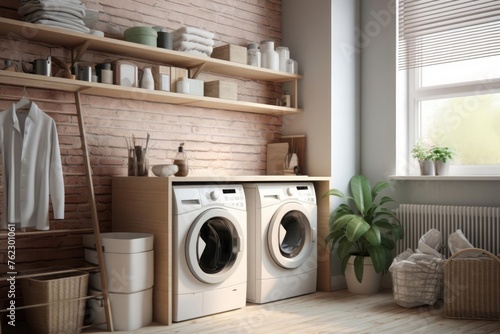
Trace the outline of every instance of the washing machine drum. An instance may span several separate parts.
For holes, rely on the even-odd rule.
[[[269,225],[267,236],[268,238],[268,249],[273,259],[277,264],[286,269],[292,269],[297,268],[303,264],[309,257],[315,248],[316,236],[316,229],[312,226],[307,212],[303,206],[298,203],[286,203],[279,208],[274,214]]]
[[[233,215],[223,209],[209,209],[198,216],[191,226],[186,241],[186,259],[191,272],[196,278],[205,283],[214,284],[223,282],[231,276],[238,267],[244,255],[243,252],[243,231],[240,224]]]

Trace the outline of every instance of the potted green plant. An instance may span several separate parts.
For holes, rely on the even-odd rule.
[[[435,146],[431,149],[432,157],[434,163],[435,175],[448,175],[449,167],[449,161],[453,158],[454,154],[454,150],[452,148],[445,146]]]
[[[421,175],[434,175],[435,173],[434,162],[433,157],[432,148],[426,146],[419,140],[413,148],[411,152],[413,158],[417,159],[419,163],[420,171]]]
[[[342,199],[344,203],[340,204],[330,215],[329,224],[329,233],[326,239],[326,243],[330,248],[340,258],[342,271],[345,275],[349,291],[364,294],[375,293],[379,290],[382,273],[387,271],[393,261],[396,242],[403,237],[403,230],[395,215],[385,204],[395,201],[387,196],[377,199],[378,194],[384,189],[390,186],[387,182],[379,182],[372,188],[368,180],[363,175],[356,175],[351,178],[349,185],[352,196],[345,196],[339,189],[331,189],[324,196],[336,196]],[[371,277],[375,278],[375,282],[371,282]],[[372,262],[373,268],[368,266]],[[367,289],[365,285],[370,285]]]

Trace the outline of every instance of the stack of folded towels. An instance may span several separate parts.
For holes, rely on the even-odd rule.
[[[181,51],[205,56],[210,56],[213,50],[214,42],[214,37],[215,37],[213,33],[202,29],[191,27],[183,27],[173,31],[173,50]]]
[[[82,19],[85,17],[85,5],[79,0],[21,0],[21,5],[18,12],[22,17],[24,21],[55,27],[62,28],[84,33],[90,33],[90,29],[86,27]]]

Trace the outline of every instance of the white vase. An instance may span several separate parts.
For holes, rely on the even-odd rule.
[[[373,294],[377,293],[380,289],[382,276],[382,273],[375,272],[372,261],[370,257],[365,257],[364,260],[363,278],[361,283],[357,281],[354,271],[354,262],[355,256],[351,256],[348,261],[347,266],[345,272],[345,276],[349,292],[355,294]]]
[[[448,162],[444,162],[441,160],[438,160],[434,161],[435,174],[438,175],[448,175],[449,170],[449,166]]]
[[[435,165],[433,160],[421,160],[420,162],[419,160],[420,171],[421,175],[435,175]]]
[[[147,89],[150,90],[154,90],[154,79],[153,77],[151,68],[144,68],[141,81],[141,88]]]

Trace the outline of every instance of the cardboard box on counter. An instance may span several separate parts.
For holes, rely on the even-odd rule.
[[[221,46],[217,47],[216,46],[213,50],[211,57],[223,60],[226,60],[243,64],[247,64],[247,49],[246,47],[230,44]]]
[[[204,95],[208,97],[212,97],[233,100],[237,100],[237,84],[232,82],[230,82],[217,80],[215,81],[204,82]]]

